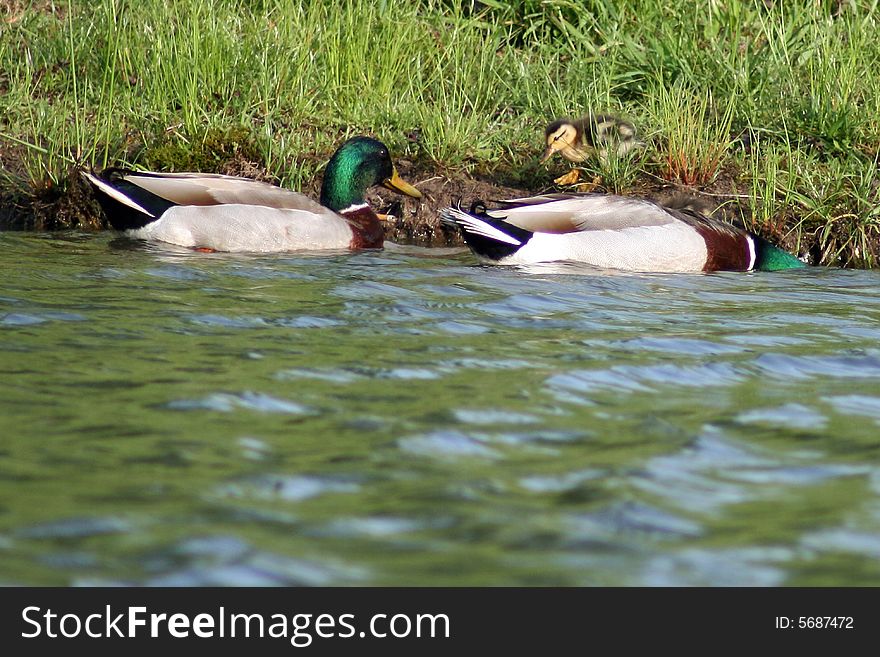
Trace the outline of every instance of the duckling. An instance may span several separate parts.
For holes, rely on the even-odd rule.
[[[365,196],[368,187],[380,185],[418,199],[422,194],[398,175],[385,145],[377,140],[362,136],[353,138],[340,145],[325,169],[319,203],[304,195],[273,185],[244,178],[216,174],[139,172],[112,168],[97,175],[83,171],[82,175],[90,182],[112,227],[136,238],[159,241],[205,251],[254,252],[275,252],[301,250],[381,248],[384,242],[384,232],[379,218],[366,201]]]
[[[565,159],[577,163],[586,161],[591,155],[596,154],[601,164],[607,164],[610,152],[620,158],[636,148],[644,147],[644,143],[637,138],[634,124],[609,114],[591,114],[578,119],[559,119],[550,123],[545,130],[546,149],[540,161],[544,163],[558,151]],[[580,176],[580,170],[574,167],[571,172],[554,180],[558,185],[576,184]]]
[[[475,202],[469,212],[457,207],[447,207],[439,214],[443,223],[460,230],[465,241],[475,254],[486,260],[500,264],[527,264],[558,261],[579,261],[599,268],[646,272],[694,272],[772,270],[799,268],[807,266],[794,256],[760,238],[719,220],[688,210],[667,208],[650,201],[611,195],[566,193],[543,195],[498,202],[497,207],[489,208],[481,202]]]

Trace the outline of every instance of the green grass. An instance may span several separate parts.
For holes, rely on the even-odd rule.
[[[244,158],[284,185],[297,189],[313,180],[336,145],[347,136],[370,132],[385,141],[396,156],[417,159],[427,167],[493,176],[530,188],[545,187],[568,167],[558,158],[547,168],[537,166],[545,124],[557,116],[576,116],[588,111],[620,113],[635,123],[648,147],[622,162],[587,163],[611,191],[629,193],[668,183],[716,192],[746,193],[752,227],[791,245],[808,245],[827,264],[875,266],[879,257],[877,155],[880,148],[880,11],[875,0],[815,0],[723,2],[640,0],[483,0],[314,1],[276,0],[97,0],[91,3],[1,0],[5,18],[0,21],[0,197],[20,199],[66,188],[73,164],[125,164],[155,168],[216,170],[230,157]]]
[[[679,182],[690,186],[711,183],[720,171],[731,145],[733,111],[736,103],[736,96],[730,95],[719,108],[709,92],[702,93],[684,84],[681,79],[669,84],[659,81],[649,94],[650,112],[657,119],[659,132],[663,139],[657,150],[661,163],[660,174],[666,180]]]

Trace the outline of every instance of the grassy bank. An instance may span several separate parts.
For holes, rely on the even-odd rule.
[[[878,198],[878,152],[880,148],[880,10],[873,0],[778,1],[536,0],[473,3],[451,0],[343,1],[247,0],[97,0],[92,3],[0,0],[0,197],[0,220],[46,227],[96,225],[97,214],[71,175],[72,165],[126,164],[158,169],[220,171],[266,178],[295,189],[314,190],[325,160],[343,137],[370,132],[386,142],[415,180],[460,181],[442,188],[451,193],[469,190],[467,179],[514,190],[543,191],[568,167],[560,161],[539,166],[545,124],[554,117],[578,115],[588,110],[616,112],[634,122],[648,146],[626,161],[587,162],[588,177],[601,176],[600,190],[656,196],[676,189],[746,223],[752,229],[822,263],[874,267],[880,257],[880,202]]]

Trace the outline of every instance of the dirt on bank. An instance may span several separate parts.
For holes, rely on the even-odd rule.
[[[438,170],[435,164],[398,159],[396,163],[400,175],[424,194],[420,201],[380,188],[370,189],[367,199],[376,210],[394,216],[386,225],[386,239],[396,243],[420,246],[463,246],[460,235],[439,223],[439,211],[446,206],[461,203],[468,206],[476,199],[487,201],[514,198],[545,192],[562,190],[551,179],[567,168],[558,166],[553,170],[548,170],[545,179],[537,179],[534,186],[504,184],[491,179],[504,177]],[[22,191],[0,193],[0,229],[49,230],[67,229],[102,230],[108,227],[89,186],[74,167],[70,168],[65,184]],[[823,262],[823,251],[817,237],[797,245],[782,219],[778,225],[752,226],[747,196],[737,193],[735,175],[721,175],[710,188],[697,190],[644,179],[637,180],[636,189],[628,195],[651,199],[668,207],[692,209],[707,215],[714,215],[736,225],[746,227],[814,264]],[[262,166],[239,155],[223,162],[216,170],[220,173],[269,181],[273,178]],[[320,193],[320,176],[299,190],[315,199]],[[0,157],[6,171],[14,168],[15,152],[6,150]],[[605,192],[600,182],[594,191]]]

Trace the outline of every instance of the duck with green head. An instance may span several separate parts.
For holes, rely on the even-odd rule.
[[[264,252],[304,250],[382,248],[384,233],[379,218],[365,200],[366,189],[377,184],[419,199],[422,194],[399,177],[385,145],[370,137],[354,137],[340,146],[327,165],[323,179],[320,204],[302,194],[254,180],[217,174],[136,172],[122,169],[108,169],[98,175],[82,172],[96,190],[96,195],[112,227],[137,238],[160,241],[186,247],[217,251]]]
[[[528,264],[557,261],[578,261],[600,268],[645,272],[771,271],[806,267],[799,259],[759,237],[720,220],[690,210],[665,207],[648,200],[601,194],[546,194],[539,196],[499,201],[492,207],[476,201],[468,211],[460,207],[449,207],[441,211],[441,222],[459,230],[473,252],[488,261],[503,264]]]

